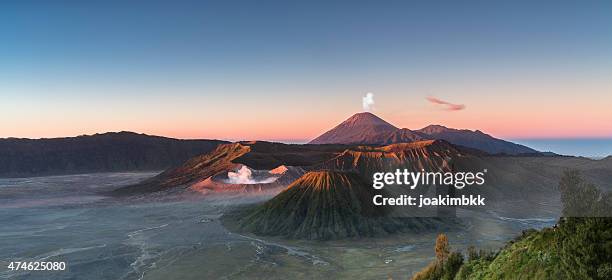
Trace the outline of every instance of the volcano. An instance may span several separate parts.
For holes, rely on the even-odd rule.
[[[364,146],[355,146],[347,149],[337,156],[318,165],[316,168],[329,170],[350,171],[359,173],[365,178],[371,178],[372,174],[376,172],[391,172],[397,169],[406,169],[415,172],[422,170],[447,172],[451,170],[452,163],[466,156],[466,155],[451,144],[443,140],[425,140],[408,143],[401,143],[378,147]]]
[[[189,189],[205,194],[214,193],[260,193],[258,194],[269,193],[276,194],[295,180],[305,173],[301,167],[287,166],[282,165],[271,170],[252,170],[245,165],[237,164],[238,169],[237,172],[232,171],[222,172],[191,184]],[[249,178],[242,178],[238,181],[232,179],[230,175],[241,171],[242,170],[249,170]]]
[[[128,195],[164,191],[172,189],[189,189],[207,193],[226,190],[250,191],[262,188],[277,188],[281,186],[285,187],[304,173],[301,167],[308,167],[330,159],[348,147],[344,145],[299,145],[276,143],[261,141],[248,141],[220,145],[209,153],[193,157],[178,167],[169,169],[154,177],[134,185],[122,187],[113,191],[112,195]],[[228,180],[229,173],[234,173],[244,167],[253,170],[253,175],[257,177],[263,174],[269,178],[274,177],[278,179],[268,183],[248,184],[232,184]]]
[[[410,142],[423,139],[421,136],[407,129],[399,129],[375,115],[368,112],[364,112],[355,114],[340,124],[320,136],[309,142],[309,144],[388,144],[384,142]]]
[[[285,190],[264,204],[254,209],[247,215],[239,220],[239,229],[261,235],[281,236],[289,238],[323,240],[356,237],[370,237],[405,231],[417,231],[439,229],[446,226],[441,218],[402,218],[390,217],[386,208],[373,205],[372,200],[373,196],[383,191],[373,189],[358,173],[334,171],[313,171],[307,173],[295,181]]]
[[[491,154],[506,154],[510,155],[527,154],[535,154],[539,152],[528,147],[503,140],[495,138],[478,130],[474,131],[463,129],[455,129],[437,125],[431,125],[419,130],[412,130],[405,128],[400,129],[385,121],[372,113],[365,112],[363,113],[357,113],[327,132],[309,142],[311,144],[337,144],[386,145],[396,143],[404,143],[422,140],[431,140],[436,139],[445,140],[453,144],[479,150]]]

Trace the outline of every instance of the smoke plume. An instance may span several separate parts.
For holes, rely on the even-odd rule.
[[[432,104],[443,106],[443,109],[449,111],[457,111],[465,109],[466,106],[462,104],[455,104],[445,101],[436,98],[431,96],[425,98]]]
[[[362,99],[362,106],[364,111],[369,112],[374,104],[374,94],[370,92],[368,92]]]
[[[232,184],[257,184],[270,183],[275,181],[278,177],[268,176],[258,176],[261,178],[254,178],[252,170],[248,166],[243,165],[240,169],[235,172],[231,171],[227,173],[228,178],[226,182]]]

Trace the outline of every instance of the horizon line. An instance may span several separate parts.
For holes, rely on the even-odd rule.
[[[179,137],[167,135],[127,130],[109,130],[109,131],[90,133],[85,133],[74,135],[51,136],[35,137],[5,136],[0,137],[1,140],[14,139],[40,140],[47,139],[72,138],[98,135],[114,133],[130,133],[155,137],[161,137],[179,140],[212,140],[232,142],[255,141],[261,141],[276,142],[292,144],[304,144],[316,138],[266,138],[242,138],[244,139],[232,138],[206,137]],[[600,139],[603,140],[612,139],[612,135],[608,136],[543,136],[511,137],[498,137],[490,135],[493,137],[504,140],[510,141],[533,140],[596,140]],[[453,129],[461,130],[478,131],[475,130],[447,127]],[[478,130],[486,134],[491,135],[484,131]]]

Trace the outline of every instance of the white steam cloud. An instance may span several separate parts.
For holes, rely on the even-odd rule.
[[[374,94],[370,92],[368,92],[362,99],[362,106],[364,111],[369,112],[374,104]]]
[[[269,183],[273,182],[278,178],[274,177],[266,177],[257,179],[253,178],[253,171],[247,166],[243,165],[240,169],[235,172],[230,171],[227,175],[228,176],[227,183],[234,184],[258,184]]]

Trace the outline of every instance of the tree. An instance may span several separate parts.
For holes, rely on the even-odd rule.
[[[443,266],[441,279],[444,280],[450,280],[454,279],[457,273],[463,264],[464,260],[463,256],[461,253],[457,252],[453,252],[449,254],[449,255]]]
[[[436,257],[429,265],[412,277],[412,280],[453,280],[462,265],[464,260],[463,255],[459,252],[450,253],[450,248],[448,239],[445,234],[439,234],[436,239],[435,249]]]
[[[559,185],[563,207],[563,216],[559,224],[559,240],[561,247],[561,268],[568,279],[609,279],[612,275],[612,264],[609,259],[612,254],[612,220],[610,216],[611,195],[600,191],[595,185],[585,182],[578,171],[565,171]]]
[[[447,236],[444,234],[439,234],[436,239],[435,250],[436,255],[438,262],[443,263],[448,257],[450,250],[450,248]]]
[[[564,172],[559,184],[559,190],[561,194],[561,201],[563,205],[562,216],[565,217],[606,217],[612,214],[610,210],[610,195],[603,193],[594,185],[583,180],[579,171],[575,170],[568,170]]]

